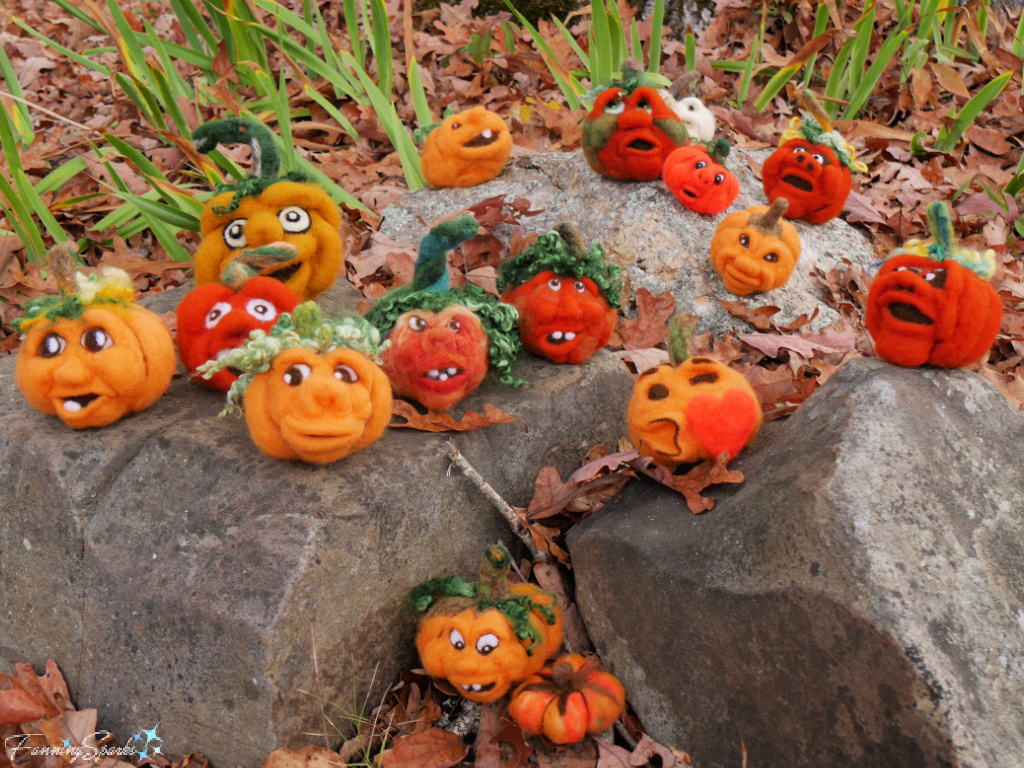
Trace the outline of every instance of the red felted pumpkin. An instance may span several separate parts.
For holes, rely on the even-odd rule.
[[[625,711],[625,693],[620,682],[601,667],[590,663],[582,656],[573,654],[561,657],[553,664],[530,677],[513,692],[508,713],[526,735],[543,737],[552,744],[563,746],[576,743],[587,734],[599,734],[611,727]]]
[[[269,331],[281,313],[290,312],[301,302],[299,296],[282,282],[270,277],[255,277],[250,279],[237,291],[220,283],[210,283],[197,288],[186,296],[177,308],[177,343],[180,357],[186,369],[199,384],[226,392],[239,377],[230,369],[221,370],[207,380],[196,374],[196,369],[201,365],[244,343],[252,331],[258,329]]]
[[[684,207],[697,213],[716,214],[726,210],[739,196],[739,179],[714,158],[704,146],[695,144],[675,149],[666,160],[661,174],[667,187]]]

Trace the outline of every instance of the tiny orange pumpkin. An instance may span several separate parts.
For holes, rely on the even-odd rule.
[[[425,180],[433,188],[470,187],[490,181],[500,174],[510,155],[513,144],[510,132],[500,116],[480,105],[445,118],[441,124],[430,131],[421,155],[421,165]]]
[[[757,206],[730,214],[718,225],[710,247],[711,262],[729,291],[737,295],[748,295],[756,291],[768,291],[785,285],[791,276],[801,252],[800,238],[794,225],[781,219],[789,204],[785,198],[779,198],[769,207]]]

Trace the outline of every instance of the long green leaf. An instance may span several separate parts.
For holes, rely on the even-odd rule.
[[[997,97],[1015,73],[1011,71],[1003,74],[991,81],[969,100],[960,111],[947,132],[945,128],[941,130],[935,142],[935,148],[942,152],[951,152],[956,146],[967,129],[987,106],[993,100]]]
[[[660,71],[661,55],[661,49],[664,25],[664,20],[665,0],[655,0],[654,7],[651,16],[652,28],[649,46],[648,63],[648,71],[654,73]]]
[[[850,120],[854,119],[875,88],[880,77],[909,35],[908,30],[891,33],[876,55],[873,63],[850,97],[848,105],[842,116],[842,120]],[[853,69],[851,64],[851,74]]]

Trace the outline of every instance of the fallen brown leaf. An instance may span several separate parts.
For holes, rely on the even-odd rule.
[[[408,428],[431,432],[457,431],[459,432],[470,431],[500,424],[522,420],[508,414],[488,403],[484,405],[482,414],[467,410],[461,419],[456,419],[451,413],[430,411],[423,415],[411,404],[403,400],[395,399],[392,405],[392,415],[401,419],[405,419],[405,423],[393,421],[389,426],[393,428]]]
[[[676,310],[676,301],[670,292],[665,292],[656,297],[643,287],[636,292],[637,318],[620,317],[617,330],[625,347],[631,349],[642,349],[654,347],[666,339],[668,321]]]
[[[432,728],[422,733],[396,737],[391,748],[383,753],[381,761],[382,768],[451,768],[461,762],[469,752],[469,746],[456,735],[437,728]]]

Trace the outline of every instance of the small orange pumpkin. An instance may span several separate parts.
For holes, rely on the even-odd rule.
[[[499,175],[507,162],[513,143],[510,132],[501,117],[480,105],[448,117],[428,134],[421,156],[421,163],[424,179],[433,188],[470,187],[490,181]]]
[[[680,203],[689,210],[705,214],[717,214],[727,209],[739,196],[739,179],[720,162],[728,150],[728,144],[723,141],[716,145],[714,156],[703,145],[693,144],[676,149],[666,158],[662,173],[662,177],[666,185]],[[718,148],[724,143],[724,151]]]
[[[106,268],[101,275],[77,276],[77,292],[63,292],[60,297],[48,296],[29,302],[27,316],[13,323],[17,330],[29,332],[20,350],[16,366],[16,382],[29,403],[40,411],[58,416],[65,424],[75,429],[107,426],[129,413],[146,409],[168,389],[176,364],[173,337],[157,315],[132,303],[134,292],[129,276],[121,270]]]
[[[800,238],[795,226],[781,219],[789,204],[785,198],[779,198],[769,207],[757,206],[730,214],[718,225],[710,247],[711,262],[729,291],[737,295],[745,296],[757,291],[768,291],[785,285],[791,276],[801,252]]]
[[[640,455],[651,457],[655,464],[668,467],[705,460],[714,460],[725,450],[734,458],[742,448],[752,442],[760,428],[762,416],[759,400],[749,382],[739,373],[720,361],[705,357],[686,358],[689,317],[683,313],[674,320],[670,336],[670,354],[672,363],[660,365],[643,372],[637,379],[627,413],[627,422],[631,441],[638,447]]]
[[[468,583],[457,577],[440,577],[429,581],[414,590],[413,597],[417,610],[423,610],[435,603],[422,621],[415,641],[425,670],[433,677],[447,681],[473,702],[491,702],[501,698],[513,684],[539,671],[546,660],[556,653],[562,642],[562,615],[554,596],[533,585],[525,584],[507,585],[506,578],[511,559],[504,547],[496,546],[487,551],[481,571],[481,581]]]
[[[589,663],[583,656],[572,654],[561,657],[553,664],[528,678],[513,692],[508,712],[526,735],[543,737],[554,745],[565,746],[578,742],[587,734],[599,734],[611,727],[625,711],[625,692],[620,682],[599,665]]]

